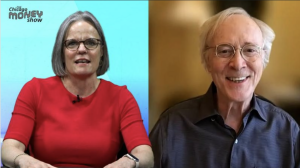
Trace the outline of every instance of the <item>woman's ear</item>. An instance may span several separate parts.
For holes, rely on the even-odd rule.
[[[103,48],[104,48],[101,44],[100,49],[100,57],[101,59],[104,53]]]
[[[63,53],[62,52],[61,59],[63,66],[66,66],[65,65],[65,57]],[[64,68],[65,68],[66,67],[64,67]]]

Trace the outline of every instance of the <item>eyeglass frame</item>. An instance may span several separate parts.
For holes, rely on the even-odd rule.
[[[245,59],[244,54],[240,51],[242,51],[244,47],[248,45],[256,46],[259,50],[259,57],[261,54],[262,49],[264,51],[266,50],[262,48],[264,47],[261,47],[257,45],[249,43],[244,45],[244,46],[240,47],[237,47],[237,48],[231,44],[227,43],[223,43],[223,44],[216,45],[215,47],[208,47],[210,46],[205,47],[205,50],[212,49],[210,48],[215,48],[215,56],[219,58],[230,58],[229,60],[233,58],[235,54],[237,49],[238,49],[240,53],[244,60],[248,61],[249,63],[249,60]],[[232,47],[234,52],[233,53],[230,57],[222,57],[218,56],[218,55],[217,51],[218,52],[217,48],[222,45],[228,45]],[[249,56],[248,58],[250,58]]]
[[[64,41],[64,45],[68,50],[73,51],[77,51],[78,50],[81,43],[83,43],[84,47],[88,50],[93,50],[97,48],[100,43],[100,46],[102,46],[101,41],[100,39],[93,38],[89,38],[81,41],[79,41],[75,40],[76,39],[69,39]],[[90,39],[94,39],[98,41],[97,46],[95,48],[91,49],[87,48],[85,44],[85,41]],[[77,42],[79,42],[79,44],[77,48],[78,49],[76,49],[72,50],[74,49],[69,49],[66,44],[67,41],[71,41],[69,40],[74,40]]]

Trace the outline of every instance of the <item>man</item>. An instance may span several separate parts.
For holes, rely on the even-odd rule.
[[[254,91],[268,62],[271,48],[275,35],[272,29],[261,21],[251,17],[247,12],[240,8],[229,8],[208,19],[201,28],[200,41],[201,54],[203,65],[211,76],[213,81],[209,89],[205,95],[190,99],[178,104],[164,112],[150,134],[155,160],[155,168],[181,168],[204,167],[221,168],[225,167],[236,168],[258,167],[271,168],[300,168],[300,134],[299,127],[293,118],[281,109],[255,95]]]

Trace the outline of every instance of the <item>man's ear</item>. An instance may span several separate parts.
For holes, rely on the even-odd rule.
[[[266,67],[267,66],[267,62],[265,65],[265,58],[267,54],[267,51],[266,50],[262,50],[261,55],[263,67],[263,71]]]
[[[209,56],[208,56],[205,61],[206,61],[205,65],[206,63],[206,69],[208,73],[211,73],[211,68],[210,63]]]

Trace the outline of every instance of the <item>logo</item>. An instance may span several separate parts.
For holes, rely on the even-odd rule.
[[[43,14],[43,11],[35,10],[30,11],[25,8],[20,7],[22,6],[19,6],[15,7],[10,7],[9,10],[9,19],[18,20],[23,19],[27,19],[27,22],[42,22],[42,18],[41,18]]]

